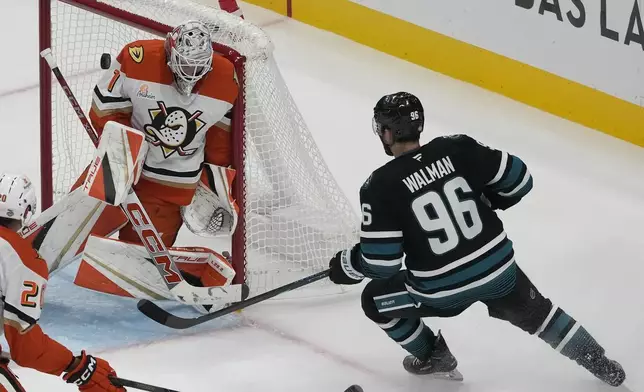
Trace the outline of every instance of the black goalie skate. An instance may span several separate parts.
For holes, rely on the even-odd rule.
[[[579,357],[576,362],[588,370],[596,377],[609,385],[616,387],[621,385],[624,381],[626,377],[625,372],[620,364],[616,361],[608,359],[604,354],[604,350],[602,349],[587,353]]]
[[[403,361],[403,367],[410,373],[418,375],[428,375],[433,378],[457,381],[463,381],[463,376],[456,368],[458,363],[455,357],[453,356],[440,332],[439,332],[434,345],[434,349],[427,360],[422,360],[412,355],[407,356]]]

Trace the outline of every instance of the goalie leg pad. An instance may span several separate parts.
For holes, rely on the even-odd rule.
[[[205,287],[215,287],[226,286],[230,284],[235,276],[235,272],[233,267],[227,259],[222,255],[209,249],[196,247],[188,248],[176,247],[171,249],[174,259],[179,269],[184,273],[188,273],[198,278],[201,285]],[[198,257],[192,256],[196,251],[199,255]]]
[[[105,126],[93,160],[89,168],[88,174],[83,184],[83,190],[90,196],[115,206],[121,204],[132,186],[137,183],[141,172],[148,146],[143,133],[135,129],[110,120]]]
[[[169,291],[156,270],[143,246],[106,238],[94,236],[90,236],[82,256],[82,262],[75,278],[75,284],[92,290],[114,295],[144,299],[173,299],[173,295]],[[195,285],[205,287],[218,287],[227,286],[226,290],[232,292],[234,288],[231,284],[236,272],[223,256],[207,248],[196,247],[184,248],[169,248],[170,255],[182,272],[192,275],[185,280],[195,279]]]
[[[90,233],[98,233],[107,236],[114,232],[126,222],[125,217],[119,208],[111,206],[88,196],[80,189],[76,189],[42,213],[26,227],[22,228],[21,235],[29,240],[34,248],[47,263],[50,275],[77,259],[84,246],[86,240]]]

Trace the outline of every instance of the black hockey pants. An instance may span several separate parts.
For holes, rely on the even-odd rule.
[[[500,298],[481,301],[487,306],[489,315],[495,318],[507,321],[527,332],[536,335],[562,354],[574,360],[590,352],[603,354],[603,350],[586,330],[563,310],[553,305],[551,301],[543,296],[521,269],[517,267],[515,286],[507,295]],[[459,308],[439,309],[420,304],[411,295],[407,300],[404,296],[406,291],[405,282],[406,272],[402,271],[391,278],[382,280],[373,280],[367,284],[362,294],[362,307],[365,315],[385,331],[387,335],[416,357],[426,359],[431,353],[435,336],[431,329],[424,325],[422,318],[431,317],[454,317],[466,310],[471,304]],[[414,306],[403,306],[399,309],[380,311],[376,303],[382,304],[388,297],[394,298],[404,305],[408,299]]]

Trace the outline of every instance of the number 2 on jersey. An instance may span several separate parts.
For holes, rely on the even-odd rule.
[[[38,284],[32,281],[24,281],[23,284],[24,289],[21,296],[21,305],[23,306],[35,308],[37,304],[33,299],[37,297],[39,293],[39,288]]]
[[[438,255],[443,254],[455,248],[459,244],[461,236],[458,231],[469,241],[482,232],[483,226],[475,201],[471,199],[461,200],[456,192],[466,193],[473,192],[464,177],[457,177],[445,183],[443,193],[447,201],[447,206],[438,191],[430,191],[416,198],[412,203],[412,210],[422,229],[429,233],[438,232],[446,233],[443,238],[429,236],[429,243],[431,250]],[[435,213],[431,218],[428,212],[428,207],[432,208]],[[465,213],[470,215],[471,223],[467,222]],[[451,209],[452,215],[447,209]]]

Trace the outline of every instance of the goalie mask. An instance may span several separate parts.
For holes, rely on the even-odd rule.
[[[174,28],[172,32],[168,33],[165,42],[165,47],[167,63],[175,78],[175,83],[178,91],[182,94],[187,96],[191,94],[195,84],[205,76],[212,69],[212,60],[213,52],[211,35],[209,30],[206,25],[198,21],[188,21]]]
[[[37,199],[35,189],[30,180],[24,175],[13,175],[4,173],[0,175],[0,217],[15,220],[20,220],[23,226],[29,223],[35,214],[37,206]]]

